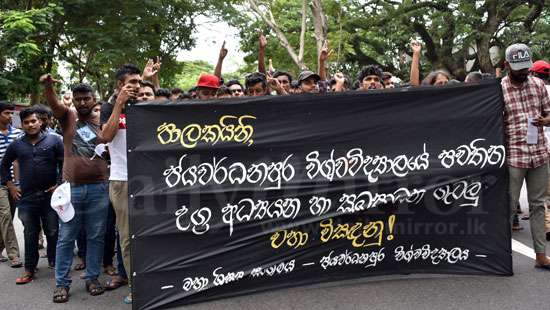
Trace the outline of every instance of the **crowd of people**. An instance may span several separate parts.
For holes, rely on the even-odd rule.
[[[222,81],[222,65],[228,51],[222,46],[214,74],[201,74],[195,87],[188,90],[160,88],[158,75],[162,65],[158,59],[149,61],[143,70],[132,64],[123,65],[116,73],[116,90],[107,102],[98,102],[93,86],[83,83],[72,87],[72,97],[59,98],[55,89],[56,79],[49,73],[40,78],[47,104],[29,107],[20,112],[21,130],[11,125],[15,106],[9,102],[0,100],[0,150],[2,186],[0,190],[0,259],[15,268],[24,266],[24,271],[15,283],[21,285],[32,282],[36,276],[43,231],[47,242],[47,258],[49,268],[55,269],[56,288],[53,293],[53,302],[62,303],[69,301],[72,269],[82,270],[88,293],[94,296],[131,284],[132,273],[129,230],[125,108],[129,104],[148,101],[212,100],[232,97],[290,95],[305,93],[319,93],[379,90],[398,87],[437,86],[460,82],[454,79],[444,70],[437,70],[420,79],[421,44],[414,42],[410,44],[413,53],[409,84],[397,84],[391,74],[374,65],[364,66],[353,80],[339,72],[328,77],[326,66],[330,51],[326,43],[319,55],[319,72],[302,71],[296,79],[288,72],[274,69],[271,62],[267,70],[264,61],[266,38],[260,37],[258,71],[247,75],[243,83],[237,80]],[[533,63],[530,49],[524,44],[514,44],[507,48],[504,61],[507,74],[501,81],[505,103],[505,120],[507,163],[509,168],[512,217],[517,220],[517,208],[521,186],[526,179],[529,204],[529,214],[537,267],[550,270],[550,259],[546,255],[545,245],[550,236],[550,225],[545,226],[546,207],[549,193],[548,176],[549,146],[544,136],[543,126],[550,126],[549,64],[541,60]],[[24,229],[25,263],[20,260],[19,246],[12,222],[16,208]],[[494,74],[471,72],[463,83],[478,83],[484,79],[495,79]],[[531,126],[535,127],[538,140],[534,143],[526,138]],[[100,283],[98,278],[102,270],[111,277],[106,283]],[[51,208],[53,194],[59,200],[60,208]],[[71,203],[74,214],[63,213],[66,203]],[[133,295],[129,292],[123,302],[131,303]],[[78,262],[73,266],[76,243]],[[514,229],[519,229],[518,222],[514,221]],[[7,257],[1,255],[5,248]]]

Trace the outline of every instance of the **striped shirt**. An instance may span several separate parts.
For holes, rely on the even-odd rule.
[[[0,133],[0,161],[3,159],[7,149],[10,144],[15,140],[20,137],[24,135],[24,132],[21,130],[12,126],[9,126],[7,134],[4,134],[1,130]],[[12,165],[11,172],[12,176],[14,175],[13,172],[13,167]]]
[[[550,98],[542,80],[529,76],[527,80],[519,87],[514,87],[508,76],[503,78],[501,82],[505,105],[505,113],[504,117],[507,153],[507,162],[509,166],[520,168],[536,168],[548,162],[549,156],[546,141],[542,127],[538,127],[538,133],[537,144],[527,144],[528,117],[533,119],[550,116]]]
[[[6,135],[4,133],[0,131],[0,160],[2,160],[4,156],[8,146],[16,139],[22,136],[23,135],[23,131],[17,128],[10,126]]]

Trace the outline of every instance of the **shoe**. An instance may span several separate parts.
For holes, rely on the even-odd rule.
[[[0,255],[0,262],[7,262],[8,260],[8,258],[2,255]]]

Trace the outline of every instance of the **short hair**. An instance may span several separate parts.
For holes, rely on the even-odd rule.
[[[116,80],[119,81],[124,81],[127,75],[134,74],[141,74],[141,71],[136,65],[132,64],[123,64],[116,72]]]
[[[187,100],[192,99],[191,95],[188,93],[184,93],[182,92],[178,97],[177,99],[180,100]]]
[[[223,85],[219,87],[216,93],[216,96],[227,95],[231,95],[231,92],[227,86]]]
[[[239,85],[244,91],[244,87],[243,86],[238,80],[234,79],[229,81],[228,81],[226,85],[227,88],[228,86],[228,88],[232,86],[233,85]]]
[[[248,74],[245,78],[245,85],[247,89],[259,83],[263,84],[262,85],[262,88],[267,88],[267,82],[266,77],[263,73],[257,72],[253,72],[255,73]]]
[[[283,71],[281,71],[278,70],[273,73],[273,78],[276,78],[280,76],[287,76],[289,80],[290,84],[291,83],[293,79],[291,75],[287,72]]]
[[[6,110],[15,110],[15,105],[11,102],[5,100],[1,100],[0,103],[0,113]]]
[[[183,93],[183,90],[181,88],[177,87],[171,89],[171,93],[172,95],[179,94]]]
[[[74,85],[71,89],[71,90],[73,94],[78,93],[88,93],[88,92],[93,94],[94,92],[94,90],[91,85],[90,85],[86,83],[81,83]]]
[[[191,87],[188,91],[188,93],[195,92],[199,89],[195,86]]]
[[[37,116],[37,118],[40,118],[40,114],[37,108],[35,107],[28,107],[30,108],[26,108],[20,111],[19,116],[21,120],[22,121],[23,121],[27,118],[33,115],[33,114]]]
[[[470,83],[479,83],[483,78],[481,73],[477,71],[473,72],[471,72],[466,76],[465,81],[465,82],[467,81]]]
[[[357,77],[357,82],[362,83],[364,78],[370,75],[375,75],[379,77],[381,82],[383,79],[383,72],[381,68],[379,66],[375,65],[367,65],[360,70]]]
[[[433,71],[422,81],[421,85],[434,85],[438,75],[441,75],[439,74],[446,76],[448,80],[451,80],[451,76],[450,75],[447,71],[443,70],[435,70],[437,71]]]
[[[53,117],[53,114],[51,108],[41,104],[38,104],[34,106],[34,107],[36,111],[41,117],[45,117],[49,118]]]
[[[167,89],[163,88],[160,88],[155,91],[155,97],[165,97],[169,99],[170,99],[171,95],[171,91]]]
[[[156,89],[153,83],[149,81],[143,80],[139,81],[140,87],[150,87],[153,91],[155,94],[156,90]]]

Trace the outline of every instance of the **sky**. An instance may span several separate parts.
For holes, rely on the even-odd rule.
[[[240,49],[240,40],[237,29],[224,22],[213,22],[207,17],[202,16],[195,19],[198,26],[193,36],[196,42],[195,47],[188,51],[182,51],[178,53],[177,60],[181,61],[202,60],[206,61],[214,66],[216,65],[220,48],[224,40],[226,41],[225,47],[228,49],[228,54],[224,61],[223,68],[223,72],[231,72],[235,71],[244,64],[243,58],[245,54]]]

